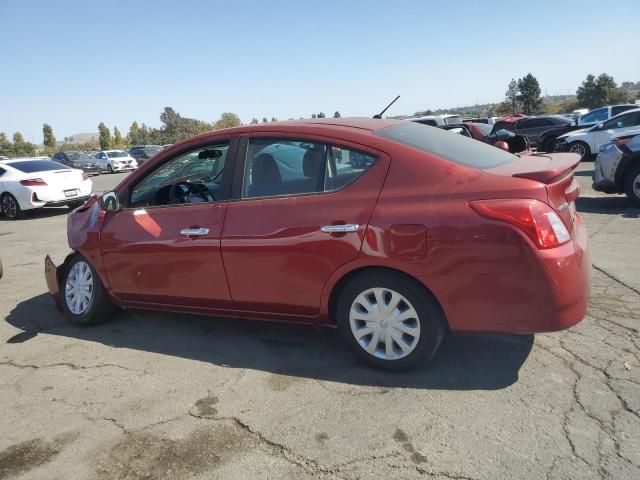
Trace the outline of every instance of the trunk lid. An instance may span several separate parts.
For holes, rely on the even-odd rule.
[[[62,192],[73,189],[79,189],[83,180],[83,172],[79,170],[65,169],[43,172],[30,175],[32,177],[37,177],[41,178],[53,189]]]
[[[487,173],[526,179],[543,183],[546,187],[549,205],[556,210],[570,232],[573,232],[576,209],[575,202],[579,194],[579,186],[574,176],[574,169],[580,162],[579,155],[571,153],[542,153],[540,154],[529,154],[521,156],[518,160],[489,169],[483,170]]]

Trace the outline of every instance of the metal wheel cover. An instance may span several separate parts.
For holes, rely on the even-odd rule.
[[[576,153],[583,157],[585,156],[586,152],[584,145],[580,144],[575,144],[570,147],[569,150],[572,153]]]
[[[385,360],[397,360],[405,357],[411,353],[417,345],[420,337],[420,324],[417,312],[408,300],[399,293],[387,288],[372,288],[366,290],[356,297],[349,312],[349,321],[352,334],[360,346],[367,352],[375,357]]]
[[[640,174],[638,174],[634,180],[633,178],[632,184],[632,188],[633,192],[636,197],[636,198],[640,199]]]
[[[8,195],[5,195],[2,200],[2,213],[9,218],[14,218],[17,213],[17,206],[16,202],[13,198]]]
[[[72,313],[78,315],[85,313],[92,303],[94,288],[94,280],[90,266],[85,261],[79,261],[72,266],[67,276],[65,287],[65,301],[67,306]]]

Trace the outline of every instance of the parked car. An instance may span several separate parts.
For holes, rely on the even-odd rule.
[[[483,117],[481,118],[465,118],[463,119],[463,123],[480,123],[485,124],[492,125],[499,121],[500,117]]]
[[[527,138],[506,130],[500,130],[494,133],[492,126],[488,124],[466,123],[461,124],[448,125],[439,127],[450,132],[457,133],[470,138],[483,142],[512,153],[519,153],[529,151],[529,146]]]
[[[626,111],[604,122],[589,128],[577,130],[558,137],[558,149],[561,150],[579,154],[582,159],[588,159],[594,154],[598,153],[600,147],[610,142],[614,135],[629,130],[640,128],[640,107],[633,110]]]
[[[163,150],[163,147],[158,145],[144,145],[142,146],[138,146],[132,147],[129,151],[129,155],[135,159],[139,167],[141,165],[146,161],[149,160],[152,156]]]
[[[632,104],[624,104],[620,105],[608,106],[595,109],[579,117],[576,121],[576,125],[581,126],[589,126],[599,124],[621,113],[638,108],[638,105]]]
[[[509,130],[519,135],[525,136],[532,147],[536,147],[540,150],[553,152],[556,138],[560,135],[568,131],[573,128],[571,120],[565,118],[553,116],[516,116],[512,117],[506,117],[497,122],[493,128],[494,132],[503,129]]]
[[[594,166],[593,181],[593,188],[604,193],[625,193],[636,206],[640,207],[640,129],[635,129],[616,134],[611,138],[611,142],[601,147]]]
[[[127,153],[121,150],[107,150],[98,152],[94,157],[98,165],[100,171],[104,171],[112,173],[137,169],[138,165],[136,160]]]
[[[399,120],[332,118],[223,129],[188,139],[160,153],[122,181],[114,190],[94,199],[68,216],[68,238],[72,252],[59,268],[45,258],[47,287],[70,321],[82,326],[110,319],[113,305],[314,324],[335,324],[358,356],[376,366],[393,369],[408,367],[434,356],[446,332],[538,332],[565,329],[579,322],[585,314],[589,291],[591,265],[584,222],[574,207],[579,188],[573,174],[579,156],[565,153],[517,156],[477,141],[436,128]],[[358,168],[352,167],[350,159],[355,153],[368,160]]]
[[[72,168],[77,168],[82,170],[88,174],[100,175],[100,170],[96,161],[93,157],[83,152],[70,151],[68,152],[57,152],[52,156],[52,160]]]
[[[418,123],[431,126],[441,126],[451,124],[457,124],[462,123],[462,118],[460,115],[448,114],[444,114],[440,115],[434,115],[411,118],[407,119],[407,120]]]
[[[14,220],[20,218],[25,211],[50,206],[66,205],[72,208],[76,208],[84,203],[92,193],[92,183],[87,174],[78,169],[73,169],[51,160],[36,158],[21,158],[0,161],[0,209],[5,217]]]

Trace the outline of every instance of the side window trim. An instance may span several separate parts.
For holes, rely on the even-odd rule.
[[[219,139],[214,139],[184,148],[172,154],[166,158],[150,172],[135,179],[135,181],[128,185],[124,191],[118,193],[120,202],[124,210],[136,210],[143,207],[130,207],[130,200],[133,188],[150,175],[169,162],[180,156],[192,151],[204,148],[208,146],[228,142],[229,148],[225,162],[219,196],[214,203],[222,203],[230,201],[231,186],[236,168],[235,168],[240,138],[238,135],[230,137],[223,137]],[[146,209],[169,208],[194,205],[200,204],[190,204],[161,205],[144,207]]]

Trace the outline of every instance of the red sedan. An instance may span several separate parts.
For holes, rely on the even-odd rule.
[[[170,146],[125,179],[114,191],[92,199],[68,216],[68,240],[73,251],[59,268],[46,257],[46,281],[59,306],[73,323],[84,325],[109,320],[113,306],[178,311],[234,317],[336,325],[356,353],[375,366],[401,369],[434,356],[446,332],[542,332],[568,328],[584,318],[589,292],[591,266],[584,223],[574,206],[579,189],[572,171],[579,161],[577,154],[527,155],[525,159],[468,138],[416,123],[376,119],[330,119],[275,123],[215,131]]]

